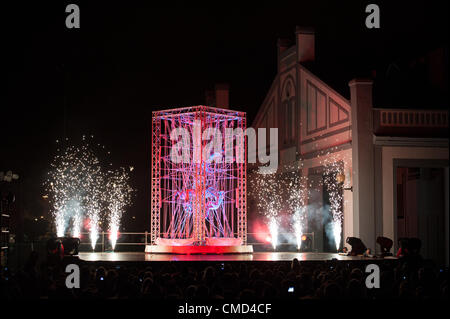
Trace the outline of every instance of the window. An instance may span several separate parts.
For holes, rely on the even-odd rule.
[[[294,97],[292,97],[289,102],[291,110],[290,127],[290,134],[291,142],[295,141],[295,132],[296,128],[295,127],[296,123],[295,108],[295,102]]]

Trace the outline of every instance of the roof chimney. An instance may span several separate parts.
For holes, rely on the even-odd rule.
[[[307,27],[302,27],[296,26],[296,36],[297,50],[298,62],[302,63],[305,62],[313,62],[315,59],[315,32],[313,28]]]
[[[215,106],[221,108],[229,108],[229,84],[225,83],[219,83],[215,85]]]
[[[225,83],[219,83],[215,84],[214,90],[209,89],[205,91],[205,104],[208,106],[214,106],[220,108],[229,108],[229,84]]]

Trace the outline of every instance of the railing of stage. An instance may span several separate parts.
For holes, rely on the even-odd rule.
[[[36,251],[41,256],[45,256],[47,252],[46,246],[48,238],[38,240],[16,243],[10,243],[8,261],[10,269],[17,269],[23,265],[28,259],[32,251]],[[117,252],[144,252],[145,245],[150,244],[150,232],[121,232],[114,251]],[[248,244],[253,245],[254,251],[273,252],[274,250],[269,242],[264,242],[256,241],[254,237],[257,233],[248,233]],[[112,251],[108,237],[109,232],[100,232],[94,252],[108,252]],[[80,252],[93,252],[89,238],[89,233],[83,232],[81,235],[81,241]],[[276,250],[280,252],[287,251],[298,251],[293,244],[284,243],[280,241]],[[317,252],[315,245],[314,233],[305,233],[305,235],[310,235],[312,239],[312,248],[307,251]],[[280,239],[284,236],[293,236],[293,233],[287,233],[279,232]]]
[[[150,232],[121,232],[116,243],[115,251],[134,251],[138,252],[143,250],[146,245],[150,244]],[[85,232],[82,232],[80,238],[81,238],[80,249],[81,252],[88,252],[92,251],[101,252],[113,251],[109,238],[109,232],[100,232],[96,244],[94,251],[91,247],[91,242],[89,238],[89,233]],[[253,245],[256,251],[266,247],[271,247],[271,243],[267,242],[256,241],[257,235],[262,235],[259,233],[247,233],[249,239],[253,241],[248,241],[247,245]],[[284,247],[289,247],[295,249],[295,244],[280,240],[279,239],[277,246],[280,250]],[[302,233],[311,238],[311,244],[310,251],[315,251],[315,232]],[[286,238],[288,237],[295,238],[295,234],[291,232],[280,232],[278,238]],[[271,248],[267,250],[272,250]]]

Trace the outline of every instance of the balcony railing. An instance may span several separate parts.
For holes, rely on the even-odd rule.
[[[375,122],[379,122],[379,126],[384,127],[413,127],[436,128],[443,128],[448,127],[448,110],[426,110],[394,109],[374,109],[374,118]]]

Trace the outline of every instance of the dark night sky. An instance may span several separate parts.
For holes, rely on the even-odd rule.
[[[28,214],[41,215],[43,207],[40,198],[43,192],[41,185],[50,160],[56,149],[55,140],[64,136],[64,96],[67,104],[67,137],[79,141],[82,134],[94,134],[96,140],[111,149],[113,161],[118,165],[135,165],[133,183],[139,191],[130,215],[137,215],[135,226],[125,223],[129,229],[142,231],[149,228],[150,164],[150,122],[152,110],[204,103],[204,90],[219,82],[231,83],[231,108],[247,111],[251,122],[276,73],[276,42],[278,37],[294,37],[295,25],[315,26],[318,64],[330,66],[326,73],[331,83],[344,87],[351,78],[405,58],[419,56],[428,50],[440,47],[448,48],[448,1],[426,1],[422,2],[400,1],[383,2],[377,1],[313,1],[234,3],[226,1],[217,2],[211,8],[197,4],[167,3],[166,7],[155,7],[152,2],[74,1],[60,4],[48,1],[35,1],[29,4],[2,5],[3,32],[2,46],[4,54],[2,72],[6,74],[7,86],[2,98],[0,128],[2,135],[0,170],[12,170],[20,174],[22,208]],[[381,11],[381,30],[369,30],[364,27],[365,6],[370,3],[379,3]],[[65,29],[65,5],[69,3],[78,3],[81,10],[81,30]]]

